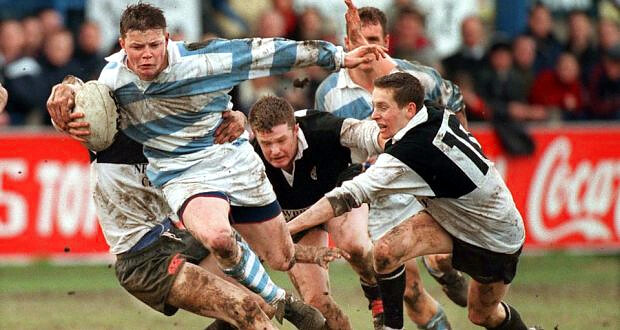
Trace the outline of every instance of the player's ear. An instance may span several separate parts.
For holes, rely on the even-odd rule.
[[[168,45],[169,37],[169,32],[166,31],[165,34],[165,43],[166,47]]]
[[[385,43],[385,47],[389,49],[390,47],[390,42],[391,38],[390,34],[386,34],[384,38]]]
[[[121,37],[123,36],[119,37],[118,42],[119,40],[119,44],[122,49],[125,49],[125,41],[123,37]]]
[[[413,118],[417,112],[418,108],[416,104],[413,102],[409,102],[407,105],[407,115],[409,119]]]
[[[293,133],[296,134],[297,134],[299,129],[299,125],[297,122],[293,127]]]

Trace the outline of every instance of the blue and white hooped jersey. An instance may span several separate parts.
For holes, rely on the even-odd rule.
[[[167,48],[169,65],[153,81],[143,81],[126,66],[126,52],[122,50],[106,58],[108,62],[98,79],[113,90],[120,107],[120,127],[127,136],[144,145],[144,152],[149,162],[148,177],[157,187],[161,186],[201,160],[200,153],[214,144],[214,132],[221,122],[221,113],[232,108],[228,93],[234,86],[245,80],[280,74],[301,67],[316,65],[335,71],[344,65],[344,54],[343,49],[325,41],[305,41],[299,42],[278,38],[232,40],[214,39],[203,43],[191,44],[170,41]]]
[[[315,96],[315,109],[330,112],[340,117],[362,119],[370,118],[372,111],[372,98],[370,93],[352,80],[345,68],[337,72],[330,74],[320,85]],[[392,59],[396,65],[392,72],[407,72],[419,79],[425,90],[425,101],[433,101],[445,106],[450,110],[455,113],[464,109],[463,99],[458,86],[447,80],[443,79],[435,69],[420,64],[398,59]]]

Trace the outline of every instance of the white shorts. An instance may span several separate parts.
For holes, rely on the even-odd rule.
[[[275,201],[276,196],[265,172],[265,168],[262,161],[248,141],[237,144],[227,143],[208,147],[217,148],[215,152],[210,153],[210,157],[203,159],[178,176],[167,182],[162,188],[165,197],[173,211],[177,214],[189,198],[198,194],[218,192],[225,194],[232,206],[253,207],[265,206]]]
[[[370,238],[373,242],[379,239],[390,230],[419,212],[425,208],[421,205],[413,195],[405,194],[392,194],[381,196],[371,202],[370,207],[368,223],[368,230]]]

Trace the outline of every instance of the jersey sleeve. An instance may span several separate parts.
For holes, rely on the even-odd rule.
[[[382,148],[379,144],[378,140],[379,128],[375,121],[369,120],[359,120],[351,118],[347,118],[343,122],[340,135],[340,144],[349,148],[357,148],[365,151],[367,155],[375,155],[382,152]]]
[[[345,181],[341,186],[334,189],[325,195],[334,209],[335,216],[339,216],[353,208],[359,207],[362,203],[367,203],[375,199],[379,195],[387,194],[397,192],[407,188],[405,180],[400,180],[406,173],[411,172],[405,164],[388,154],[381,154],[377,159],[376,163],[363,173],[355,177],[351,180]]]
[[[248,38],[246,39],[214,39],[205,43],[184,45],[181,49],[181,56],[202,54],[219,55],[223,61],[229,61],[228,65],[220,65],[212,67],[210,74],[215,75],[229,73],[239,81],[281,74],[299,68],[315,65],[331,70],[336,70],[344,65],[344,52],[342,48],[325,41],[317,40],[295,41],[282,38]]]

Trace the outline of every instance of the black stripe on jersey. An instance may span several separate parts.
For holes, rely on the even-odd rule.
[[[444,111],[443,109],[427,105],[428,117],[427,121],[411,129],[405,134],[401,140],[386,147],[385,152],[400,160],[408,166],[421,177],[430,187],[433,191],[436,197],[458,198],[474,190],[476,186],[472,180],[449,158],[438,148],[432,143],[441,125]],[[458,125],[458,120],[453,114],[449,118],[456,120]]]
[[[443,136],[442,141],[451,147],[456,147],[460,149],[474,163],[483,174],[487,174],[489,166],[481,159],[479,155],[481,156],[486,158],[482,152],[481,148],[475,143],[471,142],[468,135],[460,128],[460,124],[458,120],[455,116],[450,116],[448,121],[448,125],[451,129],[453,133],[457,135],[464,140],[469,142],[468,144],[478,151],[478,155],[468,147],[460,140],[448,132]]]
[[[112,145],[106,149],[95,154],[95,157],[98,163],[127,164],[138,164],[147,163],[147,160],[143,153],[143,146],[127,137],[126,135],[119,131],[116,136]]]

